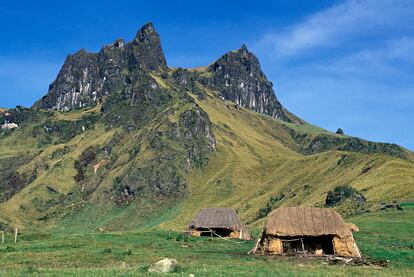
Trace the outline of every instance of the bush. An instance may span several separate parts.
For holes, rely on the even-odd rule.
[[[326,198],[325,204],[329,207],[335,206],[341,203],[347,199],[350,199],[361,205],[365,203],[366,199],[359,191],[352,187],[348,185],[344,185],[342,186],[337,186],[333,191],[329,191]]]

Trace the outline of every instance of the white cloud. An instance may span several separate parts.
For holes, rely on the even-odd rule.
[[[338,47],[348,43],[353,39],[367,39],[372,35],[387,35],[383,32],[390,32],[391,34],[397,29],[411,28],[414,21],[414,6],[412,0],[367,0],[361,1],[353,0],[349,0],[308,17],[305,21],[282,30],[276,30],[265,34],[255,48],[263,48],[271,52],[273,56],[282,57],[294,55],[319,47]]]
[[[414,114],[412,110],[414,103],[414,82],[412,76],[414,69],[414,0],[348,0],[330,8],[309,16],[304,20],[282,29],[275,29],[263,35],[253,48],[261,59],[264,70],[275,83],[277,96],[287,108],[310,122],[334,131],[338,127],[345,127],[346,133],[377,141],[385,141],[399,143],[414,150],[414,145],[409,139],[413,135],[404,127],[411,123]]]
[[[404,37],[403,38],[395,39],[386,42],[384,46],[361,49],[343,56],[334,57],[324,62],[315,61],[308,65],[307,66],[320,70],[322,74],[346,75],[353,74],[361,78],[366,78],[370,76],[375,76],[382,77],[386,76],[389,78],[398,76],[401,78],[403,77],[412,79],[412,73],[407,71],[406,67],[403,65],[414,66],[414,38]]]

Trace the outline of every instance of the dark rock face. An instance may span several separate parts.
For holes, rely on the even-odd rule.
[[[54,109],[64,111],[89,105],[98,99],[102,86],[102,80],[99,75],[98,56],[97,54],[88,53],[83,49],[72,55],[68,56],[64,64],[55,81],[50,85],[48,94],[37,103],[34,105],[41,108],[50,109]]]
[[[354,188],[350,186],[344,185],[345,186],[340,186],[336,187],[333,191],[329,191],[326,198],[326,206],[330,207],[335,206],[347,199],[351,199],[357,203],[357,204],[362,205],[365,203],[366,199],[361,193]]]
[[[144,71],[153,71],[167,69],[166,61],[162,50],[159,36],[150,22],[139,30],[134,40],[126,44],[120,38],[110,45],[103,47],[99,53],[88,53],[83,49],[72,55],[68,56],[63,66],[56,79],[50,86],[47,95],[37,102],[34,107],[45,109],[53,109],[61,111],[68,111],[74,109],[92,105],[102,101],[105,96],[120,91],[128,91],[131,86],[134,86],[133,81],[137,81],[133,77]]]
[[[10,199],[13,195],[17,193],[33,181],[36,177],[36,172],[28,173],[19,173],[17,169],[22,166],[30,162],[33,157],[31,156],[21,156],[17,157],[13,157],[0,159],[0,167],[2,170],[0,173],[0,203]]]
[[[344,135],[344,131],[340,128],[338,128],[336,132],[336,134]]]
[[[154,157],[146,160],[144,164],[137,165],[133,161],[125,175],[117,179],[113,188],[117,197],[117,203],[124,205],[135,198],[144,197],[148,198],[153,197],[157,198],[162,197],[176,198],[185,195],[187,186],[184,174],[192,168],[204,166],[207,161],[209,156],[215,149],[216,141],[212,129],[212,124],[207,114],[194,105],[193,107],[181,112],[178,118],[178,122],[162,121],[156,130],[153,130],[146,134],[149,140],[149,147],[152,153],[157,153]]]
[[[273,85],[266,77],[262,71],[258,60],[255,55],[248,51],[244,44],[239,50],[230,52],[224,55],[207,69],[214,75],[203,82],[220,92],[221,96],[228,100],[235,102],[239,106],[246,107],[258,112],[272,116],[285,121],[299,123],[300,120],[285,110],[281,104],[277,99],[273,90]]]
[[[400,204],[395,202],[396,203],[380,203],[379,208],[379,210],[381,210],[396,209],[401,211],[405,210],[404,209]]]
[[[102,48],[99,53],[91,53],[81,50],[67,58],[55,81],[50,85],[48,93],[34,105],[35,108],[50,109],[61,111],[67,111],[88,106],[96,105],[115,94],[121,94],[139,99],[139,95],[151,95],[148,91],[153,89],[152,97],[156,93],[157,85],[149,76],[151,72],[156,72],[165,79],[169,78],[171,71],[168,67],[161,45],[160,38],[152,23],[148,23],[139,30],[133,40],[127,43],[120,39]],[[182,69],[174,70],[171,77],[179,89],[185,92],[190,92],[203,99],[205,95],[199,85],[200,83],[209,87],[218,92],[227,100],[235,102],[238,107],[244,107],[290,122],[301,123],[302,121],[286,110],[277,99],[272,88],[272,83],[267,80],[260,67],[258,59],[243,45],[241,49],[227,53],[208,68],[206,74],[199,74],[190,70]],[[151,82],[150,89],[144,88],[148,82],[145,78],[147,75]]]
[[[129,57],[130,66],[134,68],[138,66],[142,66],[150,71],[161,69],[165,69],[167,65],[161,46],[160,38],[154,27],[152,23],[146,23],[138,32],[134,40],[126,45]]]
[[[205,164],[209,153],[215,150],[216,144],[215,138],[213,134],[210,120],[207,114],[199,108],[195,108],[184,112],[180,115],[178,132],[179,136],[179,140],[181,144],[187,151],[188,156],[187,160],[190,165],[193,164],[200,166]]]
[[[366,153],[384,153],[396,157],[405,158],[406,154],[402,148],[395,144],[391,144],[367,141],[356,137],[336,137],[323,134],[313,135],[297,133],[293,131],[290,131],[291,136],[297,146],[299,152],[307,155],[319,153],[332,150]]]

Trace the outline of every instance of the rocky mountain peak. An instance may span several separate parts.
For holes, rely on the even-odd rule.
[[[112,46],[115,48],[123,48],[125,44],[124,40],[121,38],[120,38],[116,40],[112,43]]]
[[[213,87],[220,92],[221,96],[228,100],[235,102],[238,106],[249,108],[258,112],[266,114],[286,121],[299,123],[300,120],[285,110],[281,104],[277,99],[273,90],[273,85],[266,77],[262,70],[259,62],[256,56],[248,50],[244,43],[240,49],[228,52],[215,62],[209,66],[208,71],[213,73],[213,77],[206,81],[207,85]]]
[[[155,28],[152,22],[148,22],[139,29],[136,35],[135,39],[141,42],[146,38],[148,37],[149,38],[153,36],[159,36],[155,29]]]
[[[241,48],[237,51],[244,55],[248,55],[249,53],[249,52],[246,45],[244,44],[242,44]]]
[[[34,105],[35,107],[65,111],[96,104],[116,92],[121,92],[127,95],[140,95],[145,91],[157,89],[157,84],[149,80],[151,71],[165,72],[168,68],[167,63],[161,45],[160,37],[152,23],[147,23],[139,29],[134,39],[126,44],[121,38],[116,40],[111,44],[103,47],[99,53],[89,53],[83,49],[67,58],[55,81],[50,85],[48,93]],[[300,120],[285,110],[276,97],[273,90],[273,84],[266,77],[256,56],[248,50],[244,43],[238,50],[228,52],[207,68],[209,74],[204,76],[198,75],[192,75],[193,81],[198,81],[216,91],[227,100],[233,101],[239,106],[248,108],[286,121],[299,123]],[[187,79],[188,71],[179,73],[181,79],[180,84],[188,89]]]
[[[161,46],[161,42],[160,37],[156,30],[151,22],[141,27],[133,41],[129,45],[129,49],[131,50],[133,59],[132,62],[133,65],[142,65],[150,71],[167,68],[166,60]]]
[[[131,90],[128,88],[136,75],[140,75],[140,71],[157,71],[167,69],[167,64],[161,46],[160,38],[152,23],[147,23],[138,31],[136,36],[132,41],[125,43],[123,39],[117,39],[111,44],[104,46],[99,53],[88,53],[86,50],[82,49],[72,55],[68,56],[56,79],[49,87],[48,93],[40,100],[35,103],[34,107],[46,109],[55,109],[61,111],[66,111],[94,104],[102,100],[105,96],[117,91]]]

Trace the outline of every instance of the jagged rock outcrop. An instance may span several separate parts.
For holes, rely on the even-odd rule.
[[[102,88],[103,79],[100,78],[98,62],[98,55],[94,53],[88,53],[83,49],[73,55],[69,55],[66,60],[55,81],[50,85],[48,94],[35,104],[36,107],[47,109],[55,109],[61,111],[67,111],[71,109],[78,108],[92,104],[97,100]]]
[[[344,135],[344,132],[342,128],[338,128],[336,132],[336,134]]]
[[[328,192],[325,202],[325,203],[327,207],[331,207],[335,206],[339,204],[347,199],[350,199],[356,203],[360,205],[364,204],[366,200],[365,196],[360,193],[359,191],[352,187],[348,185],[344,185],[342,186],[338,186],[334,188],[334,190]]]
[[[50,86],[47,95],[37,102],[33,107],[45,109],[53,109],[61,111],[68,111],[74,109],[92,105],[103,100],[106,95],[121,91],[129,91],[131,87],[134,87],[134,76],[140,75],[141,71],[153,71],[167,69],[167,64],[161,46],[159,35],[155,30],[151,22],[141,28],[134,39],[126,45],[122,39],[118,39],[110,45],[103,47],[99,53],[88,53],[83,49],[72,55],[68,56],[56,79]]]
[[[141,66],[150,71],[161,69],[165,69],[167,65],[161,45],[160,38],[154,27],[152,23],[147,23],[139,30],[134,40],[127,44],[126,48],[127,48],[129,64],[131,68],[136,68]]]
[[[277,99],[273,90],[273,84],[268,80],[262,71],[258,60],[255,55],[248,51],[247,47],[244,44],[239,50],[229,52],[223,56],[214,63],[208,67],[208,71],[212,73],[212,77],[204,80],[205,84],[218,91],[222,97],[233,102],[242,107],[246,107],[261,113],[269,115],[285,121],[291,122],[300,123],[300,119],[286,111]]]
[[[169,70],[161,45],[160,38],[152,23],[147,23],[139,30],[133,40],[127,43],[120,39],[102,48],[99,53],[91,53],[81,50],[67,58],[55,81],[50,85],[48,93],[33,106],[37,108],[67,111],[93,105],[116,93],[122,93],[138,99],[137,95],[148,95],[147,78],[151,81],[150,90],[157,90],[157,85],[148,73],[153,72],[161,73],[164,79],[171,77],[180,90],[192,92],[202,98],[204,96],[198,85],[200,83],[218,92],[227,100],[235,102],[238,106],[249,108],[255,111],[275,117],[288,122],[301,123],[301,120],[286,110],[277,99],[274,93],[271,82],[267,80],[261,69],[258,59],[243,45],[240,50],[228,52],[206,69],[208,74],[199,74],[185,69]]]

